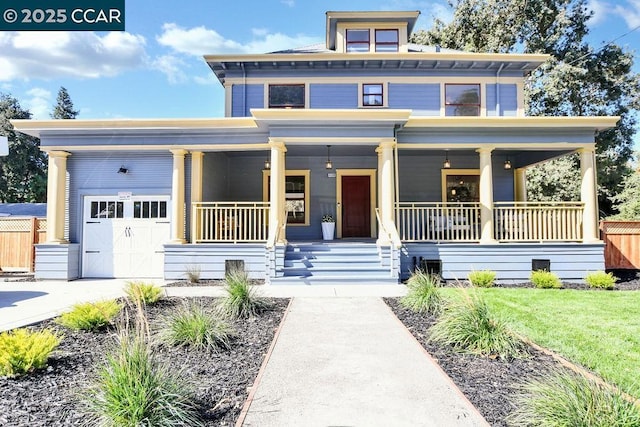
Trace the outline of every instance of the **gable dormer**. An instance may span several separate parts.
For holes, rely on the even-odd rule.
[[[327,18],[326,37],[326,49],[341,53],[373,53],[408,52],[408,39],[414,27],[420,13],[419,11],[403,12],[376,11],[370,12],[344,12],[330,11],[325,14]]]

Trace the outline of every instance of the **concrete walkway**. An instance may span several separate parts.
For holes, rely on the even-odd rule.
[[[395,317],[380,298],[360,297],[356,298],[295,298],[255,392],[243,425],[267,427],[273,426],[488,426],[482,417]]]

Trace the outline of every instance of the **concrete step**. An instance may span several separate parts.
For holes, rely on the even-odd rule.
[[[334,276],[329,277],[307,276],[286,276],[286,277],[271,278],[271,285],[298,285],[302,284],[307,285],[339,285],[343,284],[362,285],[374,285],[383,284],[387,285],[392,284],[396,285],[399,284],[398,279],[391,278],[384,276],[374,277]]]

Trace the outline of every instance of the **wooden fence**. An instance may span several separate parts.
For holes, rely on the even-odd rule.
[[[0,270],[11,271],[27,271],[31,272],[34,270],[35,250],[34,244],[46,241],[46,218],[2,217],[0,220]]]
[[[640,269],[640,221],[600,221],[601,239],[605,242],[605,268],[610,269]]]

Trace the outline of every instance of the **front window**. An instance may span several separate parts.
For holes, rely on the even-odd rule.
[[[445,84],[445,116],[480,116],[480,84]]]
[[[310,170],[287,170],[285,174],[285,207],[287,211],[287,225],[309,225],[309,206]],[[269,182],[272,171],[266,170],[263,173],[263,201],[270,201],[270,187]]]
[[[363,99],[362,106],[383,106],[383,84],[363,84],[362,89]]]
[[[305,84],[292,84],[290,85],[269,85],[269,108],[305,108]]]
[[[369,29],[351,29],[353,30],[346,29],[346,52],[369,52],[370,38]]]
[[[399,41],[398,30],[375,30],[375,52],[398,52],[399,48]]]
[[[446,202],[479,202],[479,175],[471,171],[460,171],[459,173],[451,174],[447,174],[445,184],[446,198]]]

